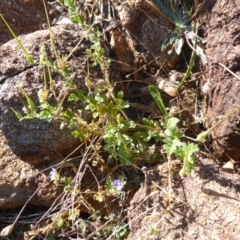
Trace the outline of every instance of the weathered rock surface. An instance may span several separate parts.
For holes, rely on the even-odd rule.
[[[148,1],[138,0],[140,1],[123,1],[119,2],[115,1],[113,4],[116,12],[116,18],[120,20],[120,24],[118,28],[110,30],[110,43],[111,47],[115,52],[119,61],[122,65],[122,70],[126,72],[133,71],[133,69],[137,73],[143,65],[146,64],[145,68],[150,66],[158,68],[163,68],[167,70],[173,69],[179,60],[179,56],[173,51],[161,51],[162,44],[165,40],[167,38],[168,32],[173,27],[167,21],[162,18]],[[134,78],[138,78],[136,73]]]
[[[23,161],[12,152],[2,131],[0,131],[0,208],[12,208],[20,206],[24,204],[32,195],[36,191],[38,187],[39,189],[36,194],[29,203],[37,205],[41,205],[50,206],[56,197],[60,192],[58,188],[52,184],[48,178],[49,171],[41,173],[38,172],[48,166],[43,164],[41,167],[36,168],[28,163]]]
[[[40,54],[40,49],[44,44],[49,59],[55,60],[48,30],[42,30],[27,35],[19,36],[22,42],[34,59],[36,64],[31,65],[26,60],[15,40],[10,41],[0,47],[0,125],[1,140],[0,155],[0,186],[5,190],[1,192],[0,199],[3,201],[9,198],[12,194],[16,193],[9,203],[3,205],[2,207],[11,206],[15,206],[25,202],[30,195],[41,185],[41,189],[33,199],[34,204],[44,204],[51,203],[49,199],[53,200],[57,193],[57,189],[48,182],[46,173],[36,174],[41,170],[48,166],[50,162],[62,156],[66,156],[79,145],[79,140],[72,137],[70,129],[66,128],[60,129],[61,122],[54,121],[50,122],[43,120],[35,119],[25,120],[20,122],[11,109],[22,112],[23,105],[18,95],[19,91],[18,83],[27,93],[37,105],[39,104],[37,93],[43,86],[43,75],[42,68],[38,65]],[[70,53],[81,39],[81,44],[75,48],[68,62],[71,67],[71,71],[76,73],[75,77],[73,81],[78,88],[83,88],[86,75],[86,64],[87,58],[85,52],[86,48],[90,46],[90,42],[84,32],[77,30],[72,26],[58,26],[52,28],[55,44],[59,57],[66,56]],[[58,93],[64,85],[64,80],[57,74],[53,72],[52,75]],[[93,80],[101,78],[101,71],[95,68],[91,68]],[[78,105],[71,104],[72,108],[82,109],[78,102]],[[83,109],[82,116],[88,118]]]
[[[16,35],[25,34],[36,31],[41,29],[42,24],[46,23],[46,17],[43,4],[43,1],[35,0],[26,0],[22,1],[20,0],[1,0],[0,9],[0,14],[2,14],[7,22],[11,26],[14,31]],[[1,31],[0,40],[0,44],[2,44],[13,38],[3,21],[0,18],[0,33]],[[46,5],[48,5],[46,0]]]
[[[39,104],[37,96],[37,91],[43,87],[43,75],[41,67],[37,66],[31,66],[26,60],[23,54],[14,40],[12,40],[0,47],[0,72],[2,72],[0,90],[0,128],[3,132],[11,149],[16,155],[32,164],[36,164],[46,160],[50,160],[59,154],[69,153],[79,142],[72,137],[69,129],[65,128],[60,131],[60,126],[61,122],[48,122],[44,120],[33,119],[20,122],[16,117],[11,108],[22,113],[23,104],[18,96],[19,88],[16,84],[20,84],[27,93],[29,97],[33,99],[37,106]],[[86,61],[85,50],[90,43],[81,32],[73,29],[66,29],[61,26],[52,29],[56,43],[57,50],[60,57],[68,55],[81,38],[83,43],[73,52],[75,58],[70,61],[72,71],[77,73],[74,82],[79,88],[84,86],[85,72],[85,67],[84,62]],[[50,41],[48,30],[42,30],[19,38],[26,47],[37,63],[39,60],[41,46],[44,44],[47,50],[49,58],[54,60],[54,56]],[[53,78],[56,83],[57,88],[63,87],[65,80],[61,79],[58,75],[53,73]]]
[[[205,74],[205,83],[209,82],[211,90],[207,93],[206,100],[206,107],[207,127],[212,126],[220,120],[222,115],[226,115],[235,109],[239,108],[240,104],[240,98],[238,94],[240,90],[240,80],[235,77],[218,64],[219,63],[223,64],[240,77],[239,66],[240,68],[240,56],[239,39],[238,34],[240,30],[239,20],[240,20],[238,7],[234,5],[234,1],[218,0],[220,1],[207,1],[201,20],[207,41],[206,48],[206,54],[211,57],[210,61],[215,63],[210,65],[204,66]],[[213,146],[217,154],[221,157],[229,159],[229,157],[236,161],[240,161],[240,150],[239,118],[238,114],[233,114],[230,118],[222,123],[212,132]]]

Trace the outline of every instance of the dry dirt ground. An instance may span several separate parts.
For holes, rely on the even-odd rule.
[[[156,166],[148,170],[147,175],[147,185],[144,184],[135,195],[132,201],[129,212],[129,219],[131,231],[127,239],[133,239],[137,237],[137,239],[165,239],[169,240],[176,239],[182,239],[220,240],[224,239],[235,240],[240,239],[240,180],[239,175],[234,175],[223,171],[216,162],[211,159],[199,155],[197,161],[197,166],[194,172],[183,179],[179,178],[177,166],[172,167],[171,177],[168,174],[168,168],[167,163]],[[171,179],[172,189],[169,189],[169,176]]]

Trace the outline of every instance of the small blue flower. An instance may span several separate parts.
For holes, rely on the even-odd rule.
[[[114,180],[113,183],[114,188],[115,188],[120,191],[121,191],[124,185],[123,181],[118,179],[116,180]]]

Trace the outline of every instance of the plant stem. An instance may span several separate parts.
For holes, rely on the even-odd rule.
[[[0,16],[9,30],[12,35],[21,49],[29,63],[34,64],[34,61],[32,57],[27,51],[26,49],[18,38],[14,32],[11,28],[10,26],[5,19],[1,13]]]
[[[232,111],[228,114],[215,124],[207,130],[201,133],[197,136],[196,141],[198,141],[203,142],[205,139],[211,132],[215,128],[228,118],[239,110],[239,108],[236,109]]]
[[[188,68],[183,78],[177,87],[177,91],[179,91],[181,87],[185,84],[186,81],[190,76],[195,63],[195,61],[197,54],[196,50],[197,44],[197,37],[194,42],[194,44],[193,48],[194,48],[192,52],[191,57]],[[195,34],[196,32],[196,37],[197,35],[198,29],[198,25],[197,23]]]

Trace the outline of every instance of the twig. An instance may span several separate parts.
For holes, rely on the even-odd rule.
[[[216,63],[219,65],[229,72],[230,73],[239,80],[240,80],[240,77],[234,73],[228,68],[223,64],[221,63]]]
[[[0,236],[4,236],[5,237],[9,235],[10,235],[13,230],[15,225],[22,213],[26,206],[29,202],[35,195],[41,187],[40,185],[31,196],[25,203],[21,210],[15,219],[13,223],[2,229],[1,234],[0,232]]]

